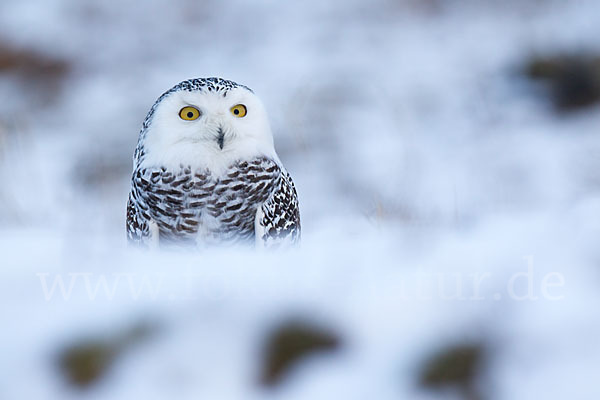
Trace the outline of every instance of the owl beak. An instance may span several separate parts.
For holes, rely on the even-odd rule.
[[[224,136],[225,134],[222,128],[223,127],[219,127],[217,133],[218,134],[217,139],[217,144],[218,144],[220,149],[222,150],[224,145]]]

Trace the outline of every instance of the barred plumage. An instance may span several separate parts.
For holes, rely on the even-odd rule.
[[[176,172],[159,169],[142,168],[134,172],[128,206],[127,228],[129,241],[144,243],[150,234],[148,221],[155,221],[159,229],[160,241],[164,243],[196,243],[213,244],[255,242],[255,222],[258,209],[262,208],[263,218],[257,223],[265,229],[259,239],[269,243],[274,239],[282,239],[289,235],[292,242],[299,238],[299,214],[296,192],[288,173],[284,171],[272,160],[264,158],[234,163],[221,177],[215,177],[207,170],[192,171],[190,167],[182,167]]]

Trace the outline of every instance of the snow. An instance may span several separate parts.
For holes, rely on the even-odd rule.
[[[42,90],[0,71],[0,253],[0,322],[0,398],[58,399],[81,398],[325,398],[453,398],[451,393],[427,390],[418,385],[421,366],[436,350],[465,341],[483,341],[493,349],[482,382],[491,398],[598,398],[599,348],[598,238],[600,233],[600,106],[560,116],[517,73],[530,55],[582,50],[599,52],[600,6],[592,0],[572,2],[411,1],[271,2],[161,0],[116,2],[63,0],[53,2],[5,0],[0,5],[0,41],[70,62],[71,69],[50,102],[42,102]],[[301,202],[303,245],[293,252],[275,253],[222,250],[194,253],[145,253],[128,249],[124,242],[124,209],[137,133],[149,107],[160,94],[182,79],[215,75],[248,85],[261,97],[270,115],[279,156],[294,178]],[[301,318],[335,331],[343,342],[338,352],[318,354],[295,366],[280,386],[268,389],[259,384],[263,341],[270,329],[291,318]],[[109,337],[147,318],[159,327],[156,333],[123,354],[98,382],[86,389],[74,388],[62,377],[55,361],[60,349],[85,337]],[[55,281],[61,278],[68,293],[63,295]]]

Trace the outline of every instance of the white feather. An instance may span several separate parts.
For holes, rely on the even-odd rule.
[[[176,92],[163,99],[156,109],[151,124],[146,133],[144,142],[145,156],[140,167],[153,167],[160,166],[168,169],[178,169],[181,164],[197,169],[208,169],[216,176],[221,175],[234,161],[254,158],[258,156],[266,156],[279,162],[273,144],[273,138],[265,110],[260,100],[251,92],[243,88],[228,90],[226,97],[220,92],[198,91],[191,92],[183,91]],[[199,109],[202,114],[196,121],[186,121],[179,117],[180,110],[187,106],[193,106]],[[230,111],[231,107],[238,104],[244,104],[248,110],[246,116],[241,118],[233,115]],[[219,127],[225,133],[223,149],[219,147],[217,139]]]

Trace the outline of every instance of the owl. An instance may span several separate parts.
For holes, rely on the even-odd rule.
[[[214,77],[183,81],[161,95],[151,108],[142,126],[134,156],[134,165],[127,207],[126,228],[129,242],[146,246],[187,244],[200,247],[227,244],[249,244],[261,247],[275,247],[299,242],[301,229],[297,193],[291,177],[283,166],[274,149],[273,138],[264,106],[251,89],[235,82]]]

